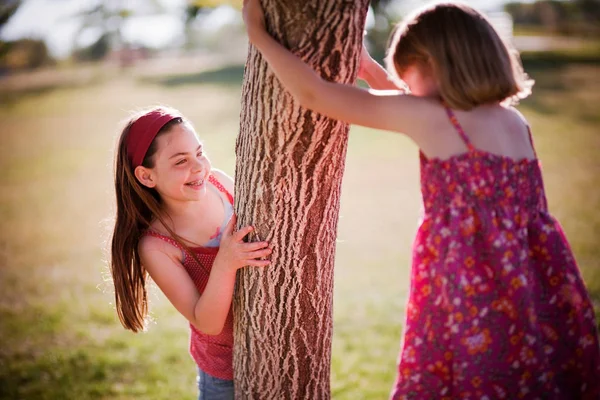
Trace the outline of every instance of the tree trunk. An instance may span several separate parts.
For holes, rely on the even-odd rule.
[[[250,46],[243,85],[240,130],[236,145],[235,204],[239,225],[254,225],[258,239],[269,241],[274,249],[271,266],[266,269],[245,268],[239,273],[234,302],[235,339],[234,358],[236,399],[329,399],[332,326],[333,272],[341,185],[348,139],[349,126],[301,108],[285,90],[274,76],[256,49]],[[352,84],[356,78],[368,0],[263,0],[269,30],[273,36],[307,62],[327,80]]]

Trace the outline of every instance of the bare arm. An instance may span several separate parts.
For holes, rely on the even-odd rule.
[[[361,54],[361,57],[359,73],[359,78],[363,80],[372,88],[378,90],[399,90],[405,93],[407,92],[407,88],[399,82],[397,84],[394,79],[390,76],[386,70],[371,57],[365,47],[363,46]]]
[[[235,218],[231,219],[224,233],[219,252],[213,264],[205,290],[201,296],[190,277],[178,258],[178,250],[155,238],[147,237],[140,242],[140,254],[142,263],[156,284],[179,312],[198,329],[205,334],[216,335],[222,331],[231,305],[237,269],[247,266],[266,266],[271,262],[259,258],[268,256],[271,252],[266,242],[246,243],[241,241],[253,228],[246,227],[234,233]]]
[[[169,254],[157,249],[148,249],[140,251],[143,265],[149,273],[153,280],[173,305],[192,325],[205,334],[215,335],[220,333],[224,325],[231,304],[235,279],[235,271],[225,271],[215,268],[211,271],[204,293],[201,295],[181,263]]]
[[[251,43],[256,46],[280,81],[301,105],[332,118],[359,125],[380,129],[405,133],[414,138],[421,130],[414,115],[420,115],[425,108],[430,107],[430,101],[409,95],[405,95],[399,90],[384,91],[366,90],[357,87],[329,82],[324,80],[310,67],[271,37],[265,30],[261,7],[258,0],[245,0],[244,14]]]

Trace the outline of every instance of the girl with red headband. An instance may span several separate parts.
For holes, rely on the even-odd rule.
[[[116,221],[112,241],[110,266],[115,288],[116,309],[120,320],[125,328],[137,332],[145,329],[148,312],[146,282],[150,276],[178,311],[190,322],[190,352],[199,369],[198,384],[201,399],[233,399],[232,345],[234,341],[231,307],[236,271],[245,266],[265,267],[270,263],[265,259],[271,252],[267,242],[244,243],[245,236],[252,231],[252,227],[244,227],[234,232],[235,220],[233,213],[233,181],[221,171],[213,169],[203,147],[190,123],[176,110],[160,107],[137,114],[128,122],[119,139],[115,168],[115,185],[117,205]]]

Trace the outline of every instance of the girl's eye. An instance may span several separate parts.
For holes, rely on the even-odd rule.
[[[198,152],[197,155],[197,157],[202,157],[203,156],[203,152]]]
[[[183,159],[179,161],[174,165],[180,165],[184,164],[187,160],[185,159]]]

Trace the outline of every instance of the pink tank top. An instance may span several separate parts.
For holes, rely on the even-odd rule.
[[[200,369],[210,375],[220,379],[233,380],[232,352],[233,344],[233,327],[232,310],[230,309],[222,332],[217,335],[206,335],[190,324],[190,354]],[[183,254],[183,265],[200,293],[202,294],[206,286],[213,263],[219,249],[218,247],[191,247],[199,263],[181,246],[173,239],[151,230],[147,230],[145,234],[161,239],[182,250]],[[226,218],[228,214],[227,208],[233,206],[233,197],[214,176],[210,174],[209,181],[221,194],[226,200]]]

